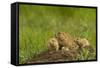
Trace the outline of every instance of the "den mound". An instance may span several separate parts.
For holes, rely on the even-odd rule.
[[[47,50],[37,55],[30,60],[27,61],[27,63],[38,63],[53,62],[60,62],[69,61],[73,61],[78,60],[78,57],[83,50],[84,49],[88,50],[91,54],[93,51],[94,51],[92,47],[91,46],[90,41],[89,43],[88,39],[84,38],[79,38],[81,37],[75,38],[74,38],[68,33],[63,32],[59,32],[55,34],[53,38],[50,38],[47,42]]]

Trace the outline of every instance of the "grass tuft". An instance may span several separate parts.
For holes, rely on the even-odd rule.
[[[58,7],[44,6],[28,5],[20,5],[19,8],[19,63],[22,64],[26,62],[28,61],[26,60],[33,58],[31,57],[35,56],[43,51],[47,49],[46,44],[48,39],[54,36],[54,34],[60,31],[64,32],[68,32],[69,33],[74,37],[84,37],[88,39],[90,43],[94,48],[95,52],[91,55],[87,50],[83,50],[81,54],[79,55],[78,60],[89,60],[96,59],[96,27],[96,9],[90,8],[81,8],[65,7]]]

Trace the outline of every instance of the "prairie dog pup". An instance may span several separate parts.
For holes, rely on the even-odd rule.
[[[56,38],[50,38],[48,42],[48,49],[53,50],[59,51],[57,50],[59,50],[59,46],[58,42]]]
[[[78,47],[78,46],[74,41],[74,39],[67,33],[63,32],[59,32],[54,36],[56,37],[59,44],[59,48],[62,49],[62,47],[68,48],[70,50],[79,48]]]
[[[93,47],[91,46],[90,45],[89,41],[85,38],[77,38],[75,41],[79,46],[80,49],[86,48],[89,52],[93,53],[94,51]]]
[[[82,48],[90,46],[90,45],[89,41],[85,38],[77,38],[75,41],[79,46],[80,47]]]

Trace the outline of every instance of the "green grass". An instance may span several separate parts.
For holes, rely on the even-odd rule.
[[[90,8],[81,8],[65,7],[59,7],[43,6],[27,5],[20,5],[19,8],[19,63],[22,64],[26,62],[27,62],[27,60],[32,58],[32,57],[37,55],[39,53],[47,49],[46,44],[48,39],[54,36],[54,34],[60,31],[64,32],[68,32],[69,33],[74,37],[84,37],[88,39],[95,50],[96,50],[96,9]],[[87,51],[85,49],[79,57],[79,60],[89,60],[96,59],[95,55],[96,55],[95,51],[94,54],[89,57],[87,56],[89,55]]]

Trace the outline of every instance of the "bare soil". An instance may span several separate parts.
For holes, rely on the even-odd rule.
[[[41,63],[50,62],[54,62],[67,61],[74,61],[76,58],[78,53],[75,51],[64,51],[58,50],[60,51],[47,51],[43,52],[40,54],[39,54],[35,57],[33,57],[30,61],[29,59],[27,63]]]

